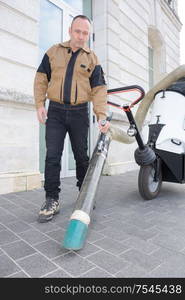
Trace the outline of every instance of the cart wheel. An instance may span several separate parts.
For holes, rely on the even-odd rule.
[[[138,182],[139,191],[142,197],[146,200],[150,200],[156,198],[160,191],[162,183],[162,175],[160,170],[158,181],[154,181],[155,170],[153,166],[152,165],[148,165],[146,166],[141,166],[140,169],[139,173]]]

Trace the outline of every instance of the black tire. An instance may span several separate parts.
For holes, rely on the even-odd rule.
[[[155,170],[153,166],[154,165],[148,165],[146,166],[141,166],[140,169],[138,179],[138,184],[140,195],[146,200],[151,200],[157,197],[161,189],[162,181],[162,176],[161,169],[159,173],[159,177],[158,181],[154,181],[154,178]]]

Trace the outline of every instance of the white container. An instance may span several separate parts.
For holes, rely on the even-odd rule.
[[[150,123],[148,124],[164,124],[156,141],[156,149],[159,149],[171,152],[180,154],[181,153],[185,153],[185,96],[177,92],[173,91],[161,91],[156,94],[153,104]]]

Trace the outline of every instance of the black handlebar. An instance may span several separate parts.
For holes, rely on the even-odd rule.
[[[133,107],[135,105],[144,98],[145,94],[145,93],[144,89],[140,86],[136,85],[130,85],[132,86],[127,86],[113,89],[109,89],[107,92],[108,95],[113,94],[114,94],[131,91],[138,91],[140,92],[140,96],[135,101],[131,103],[130,107]],[[108,104],[110,104],[116,107],[122,107],[122,106],[117,104],[110,101],[108,101]]]

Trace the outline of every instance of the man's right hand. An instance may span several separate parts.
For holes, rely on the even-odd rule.
[[[40,123],[45,124],[47,117],[47,111],[43,105],[42,107],[38,108],[37,111],[37,117]]]

